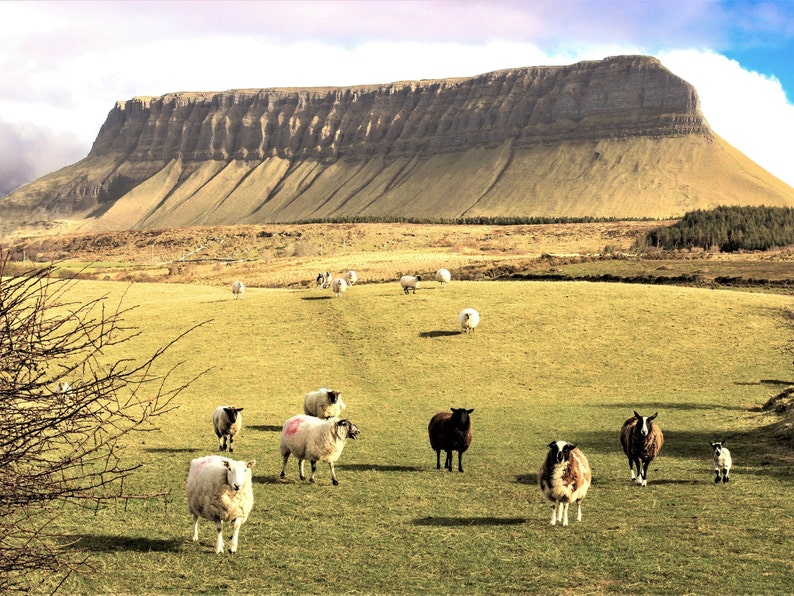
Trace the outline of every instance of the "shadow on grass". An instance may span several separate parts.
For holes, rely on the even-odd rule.
[[[252,426],[248,426],[247,428],[250,429],[265,432],[281,432],[283,427],[280,425],[256,425]]]
[[[461,331],[436,330],[434,331],[419,332],[419,337],[426,338],[446,337],[453,336],[461,335]]]
[[[322,300],[327,300],[335,297],[332,293],[332,295],[318,296],[304,296],[300,298],[303,300],[309,301]]]
[[[175,454],[180,453],[197,453],[203,450],[192,448],[177,448],[159,447],[157,448],[145,448],[144,451],[150,453],[171,453]]]
[[[278,475],[262,475],[260,476],[256,475],[252,475],[252,480],[254,484],[273,484],[273,485],[282,483]],[[309,466],[306,467],[307,471],[310,472]]]
[[[414,519],[412,523],[418,526],[432,526],[439,527],[462,526],[494,526],[519,525],[527,522],[527,518],[507,518],[485,517],[444,517],[428,516]]]
[[[338,469],[341,469],[355,471],[368,471],[391,472],[418,472],[426,470],[428,468],[414,466],[392,465],[368,464],[338,464],[334,466]]]
[[[651,415],[655,412],[659,412],[660,420],[666,410],[706,410],[719,411],[724,410],[747,411],[747,408],[739,406],[728,406],[708,404],[690,403],[651,403],[639,405],[636,403],[628,403],[624,404],[609,404],[613,407],[625,409],[625,417],[620,421],[620,425],[636,411],[642,415]]]
[[[161,539],[146,537],[112,536],[104,535],[80,534],[76,535],[63,536],[62,539],[68,543],[64,546],[78,550],[98,553],[115,552],[166,552],[178,550],[184,539]]]

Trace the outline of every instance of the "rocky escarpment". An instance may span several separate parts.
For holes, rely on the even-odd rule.
[[[692,208],[728,204],[794,204],[794,191],[724,143],[709,128],[701,114],[695,89],[649,56],[625,56],[567,66],[508,69],[470,78],[406,82],[346,88],[262,89],[207,93],[172,93],[159,97],[140,97],[118,103],[109,114],[87,158],[16,191],[0,201],[0,209],[49,218],[81,219],[87,229],[117,229],[205,224],[284,222],[350,216],[454,218],[464,216],[557,216],[672,217]]]

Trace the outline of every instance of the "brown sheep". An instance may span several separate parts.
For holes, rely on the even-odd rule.
[[[578,507],[577,516],[577,522],[582,520],[581,502],[585,497],[591,484],[592,474],[588,460],[576,446],[566,441],[556,441],[549,444],[549,451],[538,472],[538,483],[543,493],[552,503],[551,525],[555,525],[559,520],[563,526],[568,526],[568,507],[571,502],[576,502]]]
[[[460,408],[452,408],[450,412],[439,412],[431,418],[428,428],[430,442],[432,449],[436,451],[437,457],[437,469],[440,469],[440,451],[446,451],[445,469],[452,471],[452,451],[458,451],[458,471],[463,473],[462,460],[462,454],[470,447],[472,439],[472,428],[469,415],[475,410]]]
[[[631,479],[641,486],[647,486],[647,473],[648,467],[658,454],[664,442],[663,434],[660,427],[652,422],[657,416],[658,412],[650,416],[642,416],[634,410],[634,415],[625,421],[620,432],[620,440],[622,448],[628,459]],[[636,478],[634,468],[636,466]]]

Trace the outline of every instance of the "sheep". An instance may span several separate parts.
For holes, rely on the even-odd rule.
[[[316,279],[316,285],[324,289],[328,289],[331,285],[333,280],[333,276],[327,271],[325,272],[320,272]]]
[[[212,417],[215,433],[218,438],[220,451],[225,451],[227,447],[227,438],[228,440],[228,449],[231,454],[233,451],[233,442],[234,438],[240,431],[243,424],[241,412],[245,408],[238,408],[231,406],[220,406],[215,409]]]
[[[358,278],[356,272],[352,270],[351,270],[344,274],[344,279],[348,286],[351,286],[355,284],[358,280]]]
[[[451,279],[451,275],[449,271],[445,268],[441,268],[436,273],[435,277],[438,282],[443,289]]]
[[[563,526],[568,526],[568,509],[571,502],[577,502],[577,521],[582,522],[581,502],[585,497],[591,484],[592,476],[590,465],[584,454],[574,445],[565,441],[553,441],[548,445],[549,450],[538,472],[538,482],[541,490],[546,498],[552,502],[551,526],[561,521]]]
[[[64,395],[69,395],[73,394],[71,384],[67,381],[59,381],[56,385],[54,392],[55,394]]]
[[[414,276],[406,275],[401,277],[400,282],[401,285],[405,294],[408,294],[410,289],[415,294],[421,280],[421,275]]]
[[[634,416],[627,419],[621,428],[620,437],[621,446],[629,461],[631,480],[635,481],[634,467],[636,467],[636,484],[647,487],[647,474],[648,466],[658,454],[664,442],[663,434],[660,427],[652,422],[657,416],[658,412],[649,417],[642,416],[634,410]]]
[[[279,477],[284,480],[289,456],[294,455],[298,460],[300,480],[305,480],[304,467],[304,461],[308,459],[311,463],[311,472],[310,483],[315,483],[316,461],[323,461],[328,462],[331,473],[333,485],[339,485],[335,472],[334,464],[340,456],[348,438],[356,439],[360,432],[359,428],[348,419],[332,418],[325,420],[305,415],[296,415],[284,422],[280,445],[280,450],[283,460],[283,466]]]
[[[450,412],[440,411],[432,417],[428,426],[428,431],[431,448],[436,451],[437,459],[436,469],[440,469],[440,454],[442,450],[446,452],[446,457],[444,467],[448,471],[452,472],[452,451],[458,451],[458,471],[463,473],[462,460],[462,454],[470,447],[473,435],[470,415],[475,409],[451,408]]]
[[[729,450],[724,445],[726,441],[724,438],[722,441],[714,442],[710,442],[714,456],[714,469],[715,477],[714,482],[718,484],[721,479],[724,484],[730,481],[730,472],[732,465],[732,458]]]
[[[235,298],[235,299],[242,298],[244,293],[245,289],[243,282],[239,281],[235,281],[232,285],[232,292]]]
[[[237,552],[240,526],[247,520],[254,502],[251,471],[257,460],[238,461],[215,455],[192,459],[186,485],[188,511],[193,515],[192,541],[198,541],[198,521],[200,517],[215,522],[217,533],[215,552],[221,554],[224,550],[222,527],[224,521],[232,523],[234,528],[230,541],[228,553],[233,554]]]
[[[462,330],[462,332],[468,334],[474,331],[475,327],[478,325],[480,318],[479,312],[472,308],[465,308],[458,314],[458,322]]]
[[[304,414],[324,419],[340,417],[342,412],[346,407],[339,391],[322,388],[305,394],[304,399]]]
[[[332,289],[334,293],[335,293],[337,297],[341,297],[347,289],[348,285],[343,278],[334,278],[332,284]]]

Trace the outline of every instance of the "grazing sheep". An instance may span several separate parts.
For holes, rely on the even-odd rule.
[[[233,442],[234,438],[239,432],[243,426],[241,411],[245,408],[237,408],[230,406],[220,406],[215,409],[212,417],[215,433],[219,440],[219,451],[225,451],[227,447],[227,438],[229,453],[233,452]]]
[[[318,286],[324,289],[328,289],[331,286],[333,279],[332,275],[326,271],[325,273],[321,272],[318,275],[316,279],[317,286]]]
[[[428,426],[428,431],[431,448],[436,451],[437,459],[437,465],[436,469],[440,469],[440,453],[443,449],[446,453],[444,469],[452,472],[452,451],[458,451],[458,471],[463,473],[462,460],[462,454],[470,447],[473,433],[469,416],[475,409],[452,408],[450,412],[439,412],[432,417]]]
[[[627,419],[621,428],[620,437],[621,446],[629,461],[631,480],[635,480],[634,466],[637,469],[636,483],[642,486],[647,486],[647,474],[648,466],[658,454],[664,442],[663,434],[660,427],[652,422],[657,416],[658,412],[651,416],[642,416],[634,410],[634,416]]]
[[[235,298],[235,299],[242,298],[244,293],[245,289],[243,282],[239,281],[235,281],[232,285],[232,292]]]
[[[337,297],[341,297],[347,289],[348,285],[343,278],[334,278],[332,284],[332,289],[334,293],[335,293]]]
[[[405,294],[408,294],[411,289],[415,294],[421,280],[421,275],[414,276],[406,275],[401,277],[400,282],[401,285]]]
[[[344,279],[348,286],[351,286],[355,284],[358,280],[358,278],[356,272],[352,270],[351,270],[344,274]]]
[[[458,321],[463,333],[467,334],[473,332],[476,326],[478,325],[480,318],[479,312],[472,308],[465,308],[458,314]]]
[[[305,415],[297,415],[290,418],[284,423],[282,433],[280,445],[280,451],[283,458],[283,465],[280,478],[285,478],[287,462],[291,454],[298,459],[300,480],[305,480],[304,467],[304,461],[308,459],[311,463],[311,473],[310,482],[315,483],[316,461],[327,461],[330,467],[333,485],[339,485],[335,472],[334,464],[340,456],[348,438],[356,439],[361,430],[349,420],[334,418],[324,420]]]
[[[732,466],[732,458],[729,450],[724,445],[726,441],[724,440],[717,442],[709,442],[714,452],[714,463],[715,483],[720,483],[720,479],[724,483],[729,482],[730,478],[729,474]]]
[[[222,534],[222,526],[224,521],[232,523],[234,527],[229,546],[229,553],[233,554],[237,552],[240,526],[247,520],[253,505],[252,476],[251,470],[257,461],[238,461],[215,455],[192,459],[186,485],[188,511],[193,515],[193,524],[192,541],[198,541],[198,521],[200,517],[215,522],[217,533],[215,553],[221,553],[225,550]]]
[[[346,407],[339,391],[321,388],[318,390],[307,393],[304,397],[304,414],[319,418],[326,419],[336,417],[340,417],[342,412]]]
[[[451,279],[451,273],[446,269],[442,268],[437,271],[435,277],[440,284],[443,289]]]
[[[72,395],[72,387],[68,381],[59,381],[56,386],[54,393],[62,395]]]
[[[588,461],[584,454],[571,443],[564,441],[556,441],[549,444],[549,451],[538,472],[538,483],[543,493],[552,503],[551,526],[561,521],[563,526],[568,526],[568,512],[569,504],[575,501],[578,507],[577,516],[577,522],[582,520],[581,502],[585,497],[590,486],[592,477],[591,469]]]

